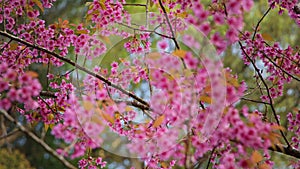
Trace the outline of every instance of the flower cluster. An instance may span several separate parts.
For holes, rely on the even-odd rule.
[[[24,108],[26,111],[33,110],[37,108],[38,108],[38,103],[34,100],[36,96],[38,96],[41,90],[41,85],[37,79],[35,78],[36,73],[30,72],[26,72],[18,75],[18,73],[13,69],[8,67],[7,63],[3,62],[0,66],[0,93],[1,91],[0,98],[0,107],[6,110],[9,110],[13,104],[15,102],[19,103],[24,104]]]
[[[243,1],[235,0],[231,0],[223,2],[223,1],[214,0],[212,4],[207,9],[198,1],[192,3],[193,15],[189,15],[186,19],[188,23],[195,25],[199,31],[203,32],[204,35],[208,36],[211,41],[215,46],[219,53],[225,50],[228,45],[232,44],[238,40],[239,31],[242,31],[244,24],[242,14],[250,10],[253,4],[253,0],[241,0]],[[212,27],[215,29],[216,26],[221,27],[226,27],[226,34],[221,34],[222,31],[212,31]]]
[[[283,50],[279,43],[275,43],[271,46],[264,40],[261,34],[257,34],[254,41],[251,38],[249,32],[246,32],[243,38],[247,46],[245,49],[246,54],[243,52],[243,59],[246,64],[250,64],[250,60],[247,58],[247,54],[252,61],[256,62],[257,60],[261,60],[264,64],[267,73],[267,80],[272,82],[273,86],[269,89],[271,98],[276,98],[283,95],[283,84],[291,82],[300,72],[299,65],[298,61],[300,57],[299,53],[297,52],[290,46]],[[266,94],[261,98],[266,101],[268,100]]]
[[[292,112],[291,112],[287,114],[287,119],[289,123],[288,130],[293,133],[293,137],[291,139],[291,143],[293,147],[297,150],[300,150],[300,118],[300,114],[298,109],[298,112],[296,111],[294,116]],[[295,168],[299,168],[300,164],[300,163],[299,159],[298,161],[292,162],[293,167]]]
[[[95,0],[89,5],[89,9],[87,13],[87,18],[91,19],[93,23],[97,24],[98,29],[99,28],[105,28],[116,23],[120,23],[125,22],[129,24],[130,24],[130,15],[123,9],[123,5],[122,4],[126,2],[123,0],[122,2],[118,1],[111,0],[101,1]]]
[[[140,35],[140,38],[138,38],[135,36],[130,40],[128,42],[124,43],[124,47],[129,53],[136,54],[140,54],[145,53],[150,50],[150,45],[152,44],[148,41],[149,37],[149,33],[144,33]]]
[[[281,127],[265,121],[261,112],[257,110],[251,111],[245,106],[239,109],[235,106],[243,96],[247,88],[245,82],[239,82],[237,76],[233,75],[229,68],[223,68],[222,62],[211,56],[199,52],[205,43],[200,43],[201,38],[183,35],[183,40],[187,46],[195,51],[187,51],[179,47],[176,40],[178,34],[188,30],[188,24],[195,26],[197,31],[203,33],[216,48],[218,53],[222,52],[230,45],[240,40],[244,42],[243,59],[246,64],[262,61],[266,71],[266,81],[273,84],[261,98],[268,101],[283,95],[283,85],[295,79],[299,81],[299,52],[290,46],[284,49],[279,43],[269,45],[258,32],[253,39],[248,31],[242,37],[238,37],[244,26],[243,14],[251,9],[254,0],[213,0],[208,7],[198,0],[159,1],[153,0],[145,7],[157,5],[160,14],[149,13],[149,22],[144,26],[131,24],[131,15],[123,8],[127,1],[103,0],[96,0],[87,3],[88,9],[85,24],[74,25],[65,20],[60,19],[55,23],[47,26],[44,20],[38,18],[45,8],[51,7],[54,0],[12,0],[1,2],[0,23],[6,28],[2,32],[19,37],[7,42],[1,41],[0,70],[0,109],[10,110],[13,106],[30,122],[43,122],[45,126],[50,126],[52,135],[64,141],[68,146],[57,149],[59,154],[73,158],[83,157],[88,150],[103,146],[111,135],[105,132],[109,132],[128,138],[125,148],[131,153],[143,158],[147,167],[156,169],[171,168],[176,165],[188,168],[211,153],[210,163],[217,169],[236,168],[273,167],[267,149],[280,142],[277,132]],[[106,47],[104,42],[110,34],[130,39],[123,44],[130,55],[127,59],[109,60],[108,69],[96,66],[93,72],[71,60],[81,55],[90,60],[105,53]],[[59,68],[66,62],[89,74],[82,78],[82,83],[78,82],[78,90],[73,85],[73,69],[64,75],[54,74],[50,67]],[[294,133],[291,143],[294,148],[299,150],[300,121],[299,114],[294,115],[290,113],[287,117],[289,124],[288,130]],[[37,63],[48,64],[47,76],[47,91],[43,91],[36,72],[26,71],[30,65]],[[299,24],[299,14],[296,8],[297,1],[269,0],[272,9],[276,5],[289,11],[290,16]],[[78,162],[79,169],[106,167],[106,162],[99,158],[89,157]],[[157,40],[158,52],[151,51],[151,43]],[[133,36],[130,31],[120,29],[116,25],[123,26],[134,31]],[[148,27],[159,24],[153,31]],[[21,16],[24,22],[17,22]],[[70,58],[69,53],[77,55]],[[211,55],[218,55],[213,53],[205,51]],[[113,147],[109,141],[109,148]],[[196,58],[195,53],[201,56]],[[163,38],[158,40],[156,36]]]
[[[101,160],[103,159],[100,157],[96,158],[96,159],[90,156],[91,157],[89,157],[86,159],[81,159],[78,163],[79,168],[82,169],[87,169],[85,168],[92,169],[97,169],[98,167],[102,168],[106,166],[106,162]]]
[[[295,20],[298,25],[300,25],[300,7],[297,0],[280,0],[282,1],[276,0],[268,0],[269,4],[272,7],[270,8],[275,8],[277,4],[279,6],[280,10],[279,9],[279,14],[281,14],[285,11],[282,9],[286,9],[287,10],[290,17]]]

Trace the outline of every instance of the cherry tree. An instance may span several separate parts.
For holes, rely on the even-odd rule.
[[[286,47],[272,38],[268,33],[259,31],[261,24],[272,10],[278,10],[278,18],[285,12],[296,25],[300,26],[300,7],[297,0],[268,0],[267,10],[251,29],[246,29],[248,23],[244,23],[244,15],[252,11],[255,0],[216,0],[210,1],[188,0],[147,0],[136,2],[121,0],[94,0],[86,3],[84,22],[77,24],[61,19],[54,23],[46,23],[41,17],[45,11],[52,7],[55,0],[0,0],[0,21],[1,25],[0,36],[0,106],[2,139],[8,137],[15,129],[20,131],[39,144],[49,153],[68,168],[111,168],[104,155],[92,153],[101,149],[126,158],[137,158],[141,165],[132,165],[132,168],[214,168],[222,169],[235,168],[254,168],[265,169],[275,167],[270,151],[288,156],[291,168],[300,168],[300,116],[299,101],[295,101],[292,112],[278,113],[277,99],[289,97],[284,89],[288,84],[300,82],[300,56],[298,47],[289,45]],[[249,68],[253,74],[251,82],[239,77],[223,64],[225,51],[234,46],[234,50],[239,51],[244,64],[239,66]],[[34,133],[27,124],[43,123],[43,132],[49,132],[58,140],[64,142],[58,147],[52,147],[42,134]],[[33,67],[46,67],[46,72],[33,71]],[[78,159],[75,165],[72,159]],[[135,8],[142,12],[134,12]]]

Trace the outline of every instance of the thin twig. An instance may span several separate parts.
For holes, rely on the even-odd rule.
[[[10,39],[9,42],[4,45],[0,50],[1,53],[12,41],[12,39]]]
[[[264,14],[260,20],[258,22],[255,28],[254,33],[252,39],[253,42],[257,33],[258,29],[258,28],[260,24],[270,11],[271,9],[272,4]]]
[[[175,35],[171,24],[165,8],[164,5],[163,5],[161,0],[159,0],[159,4],[164,14],[168,25],[172,35],[172,40],[174,41],[175,45],[178,50],[180,49],[180,47],[175,37]]]
[[[243,98],[245,97],[241,98],[241,100],[250,101],[251,102],[258,103],[265,104],[269,105],[269,103],[257,100],[250,99],[248,98]]]
[[[209,158],[208,161],[206,168],[207,169],[208,169],[212,159],[212,157],[216,148],[215,146],[213,149],[214,150],[212,150]]]
[[[286,74],[292,78],[300,82],[300,79],[294,76],[279,66],[271,59],[266,55],[264,53],[264,57],[268,59],[274,66],[278,68]]]
[[[275,147],[269,147],[268,149],[272,151],[281,153],[287,155],[294,157],[298,159],[300,159],[300,152],[295,149],[291,148],[293,147],[275,145]]]
[[[0,109],[0,111],[5,117],[7,119],[12,122],[23,132],[32,139],[39,144],[48,152],[60,161],[68,168],[72,169],[76,169],[76,167],[68,161],[61,155],[59,154],[54,150],[46,143],[37,136],[32,132],[26,128],[19,122],[17,121],[10,115],[4,110]]]
[[[146,5],[144,4],[137,4],[131,3],[133,4],[125,3],[127,4],[122,4],[122,6],[135,6],[146,7]],[[110,5],[116,5],[118,4],[110,3]]]
[[[246,52],[244,49],[244,48],[241,42],[239,40],[238,42],[240,46],[240,47],[245,55],[251,63],[257,73],[258,73],[259,77],[261,80],[263,84],[267,90],[267,94],[269,99],[269,104],[273,113],[275,119],[278,125],[280,125],[280,122],[278,118],[274,107],[272,98],[267,84],[261,74],[259,69],[257,67],[255,63],[254,62]],[[280,132],[285,141],[289,148],[290,147],[291,147],[290,143],[289,142],[284,134],[282,130],[280,130]]]
[[[162,34],[154,30],[144,30],[137,28],[135,28],[126,24],[122,23],[117,23],[120,25],[126,27],[135,31],[145,32],[152,33],[156,34],[162,37],[170,39],[174,39],[172,37]]]
[[[8,133],[3,135],[0,137],[0,141],[3,139],[5,139],[10,136],[13,135],[19,131],[21,131],[17,128],[12,131]]]
[[[180,48],[179,44],[176,39],[176,37],[171,24],[167,13],[165,8],[164,5],[163,5],[161,0],[159,0],[159,4],[164,14],[168,25],[172,35],[172,38],[171,38],[175,44],[176,49],[179,50],[180,50]],[[183,65],[185,69],[187,68],[183,58],[180,58]],[[175,22],[176,24],[176,19]]]

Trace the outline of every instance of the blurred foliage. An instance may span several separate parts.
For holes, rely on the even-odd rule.
[[[21,151],[23,154],[16,150],[11,153],[4,149],[0,149],[0,169],[13,169],[18,168],[27,169],[31,169],[28,160],[36,169],[64,168],[60,162],[54,158],[35,142],[23,136],[14,142],[13,146]],[[299,44],[300,40],[299,33],[299,29],[292,19],[290,19],[286,10],[282,16],[278,15],[278,9],[273,9],[268,15],[261,24],[259,31],[270,37],[270,44],[276,41],[280,42],[285,48],[288,43],[292,46]],[[64,20],[68,20],[72,23],[79,23],[84,22],[85,11],[87,10],[85,4],[88,0],[58,0],[54,3],[54,7],[50,9],[46,9],[42,18],[45,19],[47,24],[56,23],[59,17]],[[233,45],[223,54],[224,66],[232,69],[234,74],[237,74],[240,80],[245,80],[250,91],[257,86],[255,81],[253,69],[246,67],[241,59],[238,45]],[[300,106],[300,88],[296,83],[292,83],[285,86],[284,96],[275,100],[277,112],[283,115],[290,111],[296,106]],[[125,168],[134,165],[137,169],[143,166],[137,159],[129,159],[124,157],[120,157],[100,149],[93,152],[93,155],[105,157],[108,163],[108,168],[116,168],[120,167]],[[246,15],[245,20],[245,30],[253,31],[258,21],[262,16],[268,7],[267,0],[257,0],[251,12]],[[100,65],[109,69],[111,61],[116,61],[121,55],[125,57],[130,57],[123,46],[127,39],[117,43],[112,39],[113,45],[119,50],[110,50],[108,46],[108,52],[101,58],[103,61]],[[45,76],[47,72],[48,65],[34,65],[29,68],[40,73],[39,78],[45,89],[47,85]],[[270,111],[264,105],[245,101],[237,102],[237,107],[247,104],[252,110],[257,108],[261,111],[266,112]],[[280,168],[289,163],[289,159],[284,158],[276,153],[272,153],[277,167]],[[55,148],[62,144],[59,140],[55,140],[48,130],[45,139],[50,146]],[[145,12],[144,7],[138,7],[126,6],[125,9],[132,13],[141,13]],[[72,66],[64,65],[63,68],[51,70],[56,73],[62,74],[68,70],[72,70]],[[255,90],[252,94],[246,97],[259,100],[259,91]],[[144,4],[147,0],[132,0],[127,3],[140,3]],[[37,126],[34,131],[41,134],[42,128]],[[286,120],[282,115],[281,122],[286,128]],[[271,113],[266,117],[274,121]],[[91,65],[99,65],[99,60],[98,60]],[[71,162],[76,165],[78,158]],[[70,58],[76,58],[71,52]],[[83,57],[78,59],[83,63]],[[149,9],[154,12],[155,7]],[[28,159],[25,158],[24,153]]]
[[[0,169],[33,169],[35,168],[31,167],[29,162],[26,158],[24,154],[20,153],[20,151],[16,150],[9,151],[9,150],[2,148],[4,149],[0,149]]]

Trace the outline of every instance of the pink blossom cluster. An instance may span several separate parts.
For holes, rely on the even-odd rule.
[[[192,2],[193,15],[189,15],[186,19],[187,22],[196,26],[198,30],[202,32],[204,35],[208,36],[211,41],[215,46],[219,53],[225,50],[228,45],[232,44],[238,40],[239,31],[242,31],[243,27],[244,27],[243,14],[244,13],[250,10],[253,5],[253,0],[231,0],[223,2],[223,1],[214,0],[210,5],[209,8],[205,8],[199,1]],[[225,34],[221,33],[223,31],[212,31],[212,29],[225,28]]]
[[[149,40],[149,33],[144,33],[140,35],[138,39],[135,35],[132,39],[131,38],[128,42],[124,43],[124,47],[129,53],[136,54],[142,54],[147,52],[150,51],[150,46],[151,44]]]
[[[246,45],[245,51],[250,58],[255,62],[261,60],[264,64],[265,71],[267,72],[267,80],[272,82],[273,86],[269,89],[271,98],[276,98],[283,95],[283,85],[286,83],[290,83],[296,75],[300,74],[299,64],[298,61],[300,57],[299,53],[294,50],[290,45],[285,49],[283,49],[278,42],[275,43],[271,46],[266,43],[261,34],[257,34],[254,41],[252,40],[249,31],[244,34],[243,40],[245,41]],[[245,64],[250,64],[250,62],[246,55],[242,53]],[[266,95],[262,95],[262,99],[266,101],[268,100]]]
[[[42,121],[46,125],[53,125],[51,133],[58,139],[63,140],[68,146],[57,149],[59,154],[73,158],[85,156],[87,150],[99,147],[105,142],[100,134],[109,130],[121,136],[127,137],[129,141],[127,148],[133,153],[144,159],[147,167],[156,169],[171,168],[176,165],[186,166],[188,161],[194,163],[214,151],[211,160],[213,167],[221,169],[233,168],[253,168],[257,162],[251,163],[251,153],[258,150],[263,152],[263,161],[271,168],[273,164],[267,151],[269,147],[277,143],[276,125],[264,121],[261,111],[249,111],[247,105],[240,109],[235,108],[235,103],[239,101],[247,88],[244,82],[239,82],[237,76],[233,75],[230,69],[224,69],[222,63],[201,55],[202,58],[195,57],[193,52],[185,51],[178,56],[178,50],[172,54],[169,42],[174,39],[173,34],[187,29],[187,23],[196,26],[198,30],[208,37],[219,53],[225,50],[227,46],[239,40],[239,33],[244,27],[243,14],[251,9],[253,0],[230,0],[222,1],[214,0],[207,8],[197,0],[161,1],[168,11],[167,20],[162,6],[159,14],[150,13],[150,24],[162,24],[153,32],[166,38],[157,43],[160,52],[150,52],[150,32],[142,25],[132,37],[130,33],[111,27],[125,22],[127,26],[131,26],[129,13],[123,8],[125,1],[95,0],[88,5],[87,20],[91,20],[91,29],[85,28],[84,24],[74,25],[62,20],[46,27],[45,21],[38,18],[43,8],[49,8],[54,0],[42,0],[42,6],[36,1],[12,0],[3,2],[3,6],[0,10],[0,23],[4,25],[7,32],[15,35],[28,42],[57,53],[66,58],[73,46],[76,55],[82,55],[88,59],[100,56],[106,51],[106,45],[97,37],[114,34],[129,39],[123,46],[131,55],[132,61],[122,59],[112,62],[110,69],[94,67],[94,73],[107,78],[106,83],[91,75],[84,77],[82,89],[75,89],[69,72],[64,75],[54,75],[48,72],[49,85],[47,92],[52,93],[50,97],[44,98],[41,93],[42,88],[35,73],[24,70],[34,63],[43,63],[58,67],[63,65],[62,61],[44,52],[14,41],[1,42],[0,71],[0,109],[10,110],[14,105],[29,122]],[[299,63],[299,53],[290,46],[283,50],[279,43],[268,45],[260,34],[256,34],[255,39],[251,39],[249,31],[241,39],[246,45],[243,57],[246,64],[250,63],[248,56],[255,62],[261,59],[267,72],[267,80],[274,85],[268,89],[272,99],[283,95],[283,85],[290,82],[300,74]],[[145,99],[150,104],[141,104],[129,97],[127,91],[140,84],[149,86],[149,97]],[[289,122],[289,130],[295,134],[292,138],[292,146],[299,150],[299,113],[294,116],[291,112],[287,117]],[[299,15],[295,11],[296,1],[283,1],[275,0],[269,2],[273,8],[276,4],[289,11],[290,16],[299,23]],[[78,166],[82,168],[103,168],[107,163],[100,158],[88,157],[79,161]],[[200,45],[194,37],[184,36],[184,40],[189,47],[199,49]],[[149,118],[142,123],[134,122],[142,114]],[[16,21],[20,16],[26,16],[24,23],[18,25]],[[191,7],[193,15],[188,15],[185,11]],[[134,91],[143,90],[143,87],[135,87]],[[156,5],[160,6],[160,1],[152,0]],[[268,100],[267,96],[263,95],[262,100]],[[100,34],[94,34],[99,29]]]
[[[300,150],[300,118],[300,114],[298,109],[298,113],[296,110],[294,115],[292,112],[289,112],[287,115],[287,119],[289,123],[288,124],[288,131],[292,132],[293,134],[292,138],[291,139],[291,144],[296,150]],[[300,162],[299,160],[297,161],[292,162],[293,167],[295,168],[299,168],[300,166]]]
[[[268,147],[272,144],[268,137],[268,135],[272,133],[272,125],[265,122],[263,122],[261,112],[256,111],[249,113],[247,107],[245,107],[240,111],[230,106],[227,111],[224,112],[222,119],[218,127],[210,139],[202,143],[197,134],[192,137],[192,143],[196,150],[193,158],[198,159],[205,155],[209,150],[215,149],[216,155],[212,160],[215,168],[225,169],[226,168],[251,168],[251,164],[246,162],[250,156],[247,151],[249,149],[261,149],[267,152]],[[201,121],[208,114],[202,113],[197,116],[197,121]],[[199,131],[202,126],[200,122],[194,131]],[[244,118],[248,118],[248,122],[244,122]],[[221,158],[216,158],[216,156],[221,156]],[[238,147],[236,149],[232,147]]]
[[[279,6],[280,10],[279,9],[279,14],[281,14],[285,11],[282,9],[286,9],[287,10],[290,17],[295,20],[295,21],[299,26],[300,24],[300,8],[299,1],[297,0],[268,0],[269,4],[272,7],[270,8],[275,8],[277,4]]]
[[[193,94],[203,91],[207,84],[208,75],[217,76],[212,73],[206,71],[216,70],[209,66],[209,61],[205,61],[206,68],[201,69],[196,67],[190,69],[197,70],[196,77],[188,76],[184,77],[177,75],[176,71],[179,71],[182,64],[178,58],[166,53],[162,53],[158,59],[149,59],[147,62],[151,69],[150,77],[151,81],[151,86],[160,92],[153,93],[150,102],[151,107],[153,110],[152,114],[159,118],[162,114],[165,117],[159,127],[150,127],[155,123],[153,121],[147,124],[142,124],[135,127],[131,127],[131,132],[127,129],[125,134],[121,129],[123,125],[118,120],[114,123],[120,128],[115,130],[129,137],[131,142],[128,146],[132,152],[138,153],[142,157],[147,157],[148,161],[148,166],[152,168],[160,168],[160,160],[176,159],[179,165],[184,165],[185,158],[184,145],[184,140],[178,143],[178,131],[192,128],[194,132],[194,136],[192,136],[192,144],[196,151],[194,158],[195,160],[201,157],[222,142],[230,143],[231,140],[237,141],[242,148],[244,154],[247,147],[253,147],[256,149],[267,149],[270,145],[270,141],[264,136],[271,132],[270,125],[263,122],[258,112],[248,115],[248,111],[245,107],[243,114],[249,121],[250,125],[244,122],[241,118],[237,110],[232,107],[225,113],[215,132],[207,142],[203,142],[199,137],[203,131],[203,125],[208,115],[217,110],[214,103],[211,108],[208,103],[206,110],[201,110],[193,105],[198,105],[193,98]],[[245,90],[245,83],[240,86],[227,85],[226,105],[230,105],[239,100]],[[195,59],[190,53],[187,53],[185,58],[189,63],[191,59]],[[218,84],[225,84],[223,83],[213,83],[214,80],[212,79],[213,88],[219,88]],[[235,161],[233,165],[240,166],[239,161]],[[216,96],[214,101],[219,102],[223,100],[216,100],[221,97]],[[238,152],[231,151],[237,158]],[[199,94],[200,96],[206,94],[211,94],[211,92]],[[197,117],[190,121],[188,119],[194,116]],[[185,125],[187,119],[190,126]],[[195,81],[198,84],[190,84]],[[164,126],[172,126],[170,129]],[[217,165],[227,165],[225,161],[224,164]],[[195,63],[199,61],[196,58]],[[198,80],[190,80],[195,78]],[[230,78],[237,78],[233,76]],[[186,90],[179,90],[182,88]]]
[[[63,118],[60,123],[54,126],[51,132],[56,138],[64,140],[66,143],[71,144],[65,148],[61,148],[56,151],[65,156],[70,156],[71,158],[75,158],[80,157],[84,155],[87,149],[99,147],[99,144],[103,141],[99,137],[95,138],[91,138],[91,136],[95,135],[103,130],[103,127],[98,124],[98,123],[90,121],[86,122],[86,118],[87,119],[91,118],[91,113],[84,109],[79,102],[77,97],[73,94],[69,96],[67,103],[69,106],[65,108],[65,110],[63,113]],[[82,113],[88,114],[84,117]]]
[[[82,169],[97,169],[99,165],[100,168],[104,168],[106,166],[106,162],[102,160],[102,158],[101,157],[95,158],[94,158],[90,156],[91,157],[89,157],[86,159],[84,159],[84,158],[79,161],[78,164],[79,168]]]
[[[19,35],[19,37],[29,42],[34,43],[43,47],[51,51],[59,50],[59,54],[62,56],[66,56],[69,52],[69,47],[74,45],[76,54],[83,55],[89,59],[100,56],[102,54],[106,51],[106,46],[99,40],[95,36],[89,35],[90,31],[84,28],[81,24],[74,28],[71,28],[75,25],[69,25],[68,21],[59,20],[59,22],[51,25],[47,28],[44,20],[37,18],[40,14],[39,9],[35,8],[37,4],[31,1],[29,3],[26,1],[7,1],[4,6],[4,13],[5,21],[0,19],[0,23],[5,23],[6,27],[6,30]],[[23,58],[32,61],[30,62],[47,63],[51,61],[54,65],[59,66],[63,64],[57,59],[53,57],[48,58],[48,57],[45,53],[41,52],[40,53],[35,50],[31,50],[26,48],[18,51],[19,58]],[[27,10],[27,16],[31,19],[23,24],[16,24],[15,18],[21,17]],[[45,8],[50,7],[52,1],[44,0],[43,4]],[[28,58],[28,55],[35,58]],[[19,9],[23,12],[18,12]],[[42,57],[38,57],[39,54]]]
[[[300,114],[298,110],[294,116],[291,112],[287,114],[287,118],[289,122],[288,130],[294,133],[295,134],[292,138],[291,140],[293,144],[293,147],[299,150],[300,148],[300,126],[299,128],[300,124]]]
[[[92,22],[96,24],[98,28],[105,28],[116,23],[120,23],[125,22],[130,25],[130,16],[127,12],[127,11],[123,9],[123,3],[126,3],[125,0],[120,1],[118,0],[117,1],[111,0],[102,1],[94,0],[90,6],[89,8],[90,8],[87,13],[88,17],[90,14]]]
[[[6,110],[9,110],[13,104],[11,104],[15,102],[19,103],[24,104],[24,108],[26,111],[31,110],[38,108],[38,104],[35,100],[36,95],[38,97],[41,90],[41,85],[38,80],[30,75],[30,73],[26,73],[18,74],[14,69],[10,68],[6,62],[2,62],[0,65],[0,93],[1,91],[0,98],[0,107]]]
[[[0,23],[2,23],[5,19],[6,21],[6,25],[5,25],[7,30],[12,30],[12,29],[16,23],[14,17],[11,16],[18,16],[18,17],[26,15],[27,16],[30,18],[37,18],[40,14],[38,5],[32,1],[22,0],[9,0],[11,1],[6,1],[2,2],[3,4],[3,8],[0,9],[0,12],[4,14],[2,15],[0,15]],[[46,8],[50,8],[55,0],[43,0],[42,5]]]

